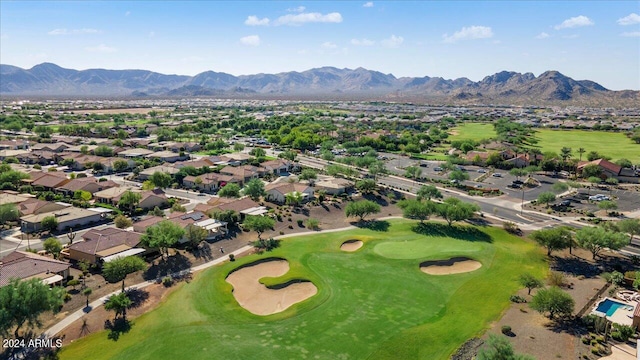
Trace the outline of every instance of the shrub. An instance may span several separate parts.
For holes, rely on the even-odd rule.
[[[288,225],[288,227],[289,229],[293,229],[293,226],[292,225]]]
[[[231,262],[235,261],[235,255],[233,254],[229,254],[229,259]]]
[[[511,327],[507,325],[503,325],[501,328],[501,332],[505,335],[507,335],[511,334],[512,330],[512,328]]]
[[[628,271],[624,273],[624,277],[629,279],[633,279],[635,280],[637,275],[636,271]]]
[[[600,349],[599,346],[595,346],[591,348],[591,353],[595,355],[598,355],[600,353]]]
[[[525,303],[528,301],[525,298],[518,295],[514,295],[510,296],[510,301],[516,303]]]
[[[591,341],[590,338],[585,336],[586,337],[583,337],[581,341],[582,341],[583,344],[588,345],[589,345]]]
[[[284,235],[284,231],[280,231],[279,233],[280,235]]]
[[[503,225],[504,230],[512,234],[520,234],[521,232],[521,231],[517,225],[515,223],[507,221],[508,222],[504,222]]]
[[[635,333],[635,329],[633,327],[625,325],[614,323],[613,326],[615,330],[615,331],[612,332],[612,337],[617,340],[624,342],[625,342]]]
[[[169,287],[173,284],[173,280],[172,277],[168,276],[166,276],[162,278],[162,283],[165,287]]]
[[[319,227],[319,222],[318,220],[313,218],[309,218],[306,222],[306,227],[309,229],[313,230],[317,230]]]
[[[70,301],[72,297],[69,293],[65,293],[64,297],[63,298],[64,302],[66,302]]]
[[[297,222],[297,224],[299,227],[303,227],[304,221],[302,219],[298,219]]]
[[[550,285],[560,287],[564,285],[565,281],[565,277],[563,273],[556,271],[551,271],[548,278],[548,281]]]

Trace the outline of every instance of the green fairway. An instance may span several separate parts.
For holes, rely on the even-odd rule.
[[[157,309],[134,320],[131,330],[116,341],[109,340],[106,332],[94,333],[63,348],[60,354],[61,359],[405,359],[445,359],[469,338],[478,335],[509,306],[509,296],[519,288],[517,280],[520,274],[528,272],[540,277],[545,275],[547,267],[542,251],[536,246],[496,228],[449,227],[440,223],[429,223],[425,226],[406,220],[389,220],[388,232],[361,229],[284,239],[280,247],[266,254],[249,256],[197,274],[192,282],[182,284]],[[225,278],[232,270],[260,259],[277,257],[289,260],[290,272],[279,278],[265,278],[260,281],[267,285],[278,285],[293,279],[308,279],[319,288],[316,295],[280,313],[264,317],[251,314],[238,305]],[[463,274],[436,276],[421,273],[418,265],[425,260],[450,258],[461,254],[479,261],[484,265],[478,270]],[[352,238],[362,240],[365,245],[359,250],[350,254],[339,250],[341,243]]]
[[[630,160],[634,163],[640,162],[640,144],[635,144],[632,140],[622,133],[617,133],[601,131],[569,130],[562,130],[540,129],[535,132],[535,138],[539,141],[537,145],[543,152],[548,151],[559,153],[562,147],[570,147],[574,158],[579,158],[579,153],[576,151],[581,147],[587,151],[582,158],[586,161],[586,154],[591,151],[596,151],[601,154],[610,157],[614,160],[622,158],[626,158]]]
[[[448,139],[451,141],[460,140],[470,140],[479,141],[483,139],[495,138],[497,135],[492,124],[484,123],[475,123],[467,122],[448,130],[451,135]]]

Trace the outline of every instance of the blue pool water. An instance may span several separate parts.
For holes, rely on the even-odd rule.
[[[606,313],[607,316],[611,316],[615,313],[618,308],[624,307],[627,305],[622,303],[608,299],[605,299],[604,301],[599,304],[596,310],[603,313]]]

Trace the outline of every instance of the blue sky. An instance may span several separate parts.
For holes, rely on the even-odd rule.
[[[422,1],[321,1],[301,2],[279,1],[198,1],[184,2],[156,1],[67,2],[9,1],[1,0],[0,5],[0,62],[27,68],[42,62],[52,62],[67,68],[147,69],[164,73],[193,75],[208,70],[236,75],[306,70],[314,67],[329,66],[353,68],[361,67],[401,76],[440,76],[446,78],[467,77],[475,81],[502,70],[533,72],[536,76],[547,70],[557,70],[578,80],[591,79],[613,90],[629,89],[640,90],[640,1],[494,1]]]

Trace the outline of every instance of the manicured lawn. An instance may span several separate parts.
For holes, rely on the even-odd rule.
[[[492,124],[484,123],[477,123],[467,122],[449,130],[449,133],[452,134],[448,139],[452,141],[459,140],[472,140],[479,141],[483,139],[495,138],[497,135]]]
[[[517,277],[525,271],[543,277],[548,267],[539,248],[500,229],[463,227],[451,230],[445,224],[431,223],[425,227],[418,227],[417,222],[390,219],[388,231],[362,229],[285,239],[279,248],[267,254],[245,257],[198,274],[192,281],[171,294],[161,306],[133,321],[132,329],[116,342],[108,340],[106,332],[95,333],[64,348],[60,354],[61,359],[304,359],[445,359],[469,338],[481,334],[509,305],[509,295],[518,290]],[[280,313],[264,317],[253,315],[240,307],[231,294],[231,286],[224,281],[227,274],[239,266],[269,257],[279,257],[289,260],[291,271],[282,277],[261,279],[264,284],[275,285],[294,279],[309,279],[319,288],[317,295]],[[470,273],[441,276],[426,275],[419,270],[419,264],[426,259],[444,259],[459,255],[474,258],[482,263],[482,268]],[[365,245],[353,254],[339,251],[341,243],[350,239],[361,239]]]
[[[615,160],[622,158],[626,158],[630,160],[634,163],[640,162],[640,144],[636,144],[623,133],[618,133],[599,131],[538,129],[534,137],[540,141],[536,145],[544,152],[549,150],[560,154],[560,149],[565,146],[573,149],[572,153],[574,158],[580,158],[577,150],[581,147],[585,149],[586,153],[581,157],[586,161],[586,154],[591,151],[596,151]]]

